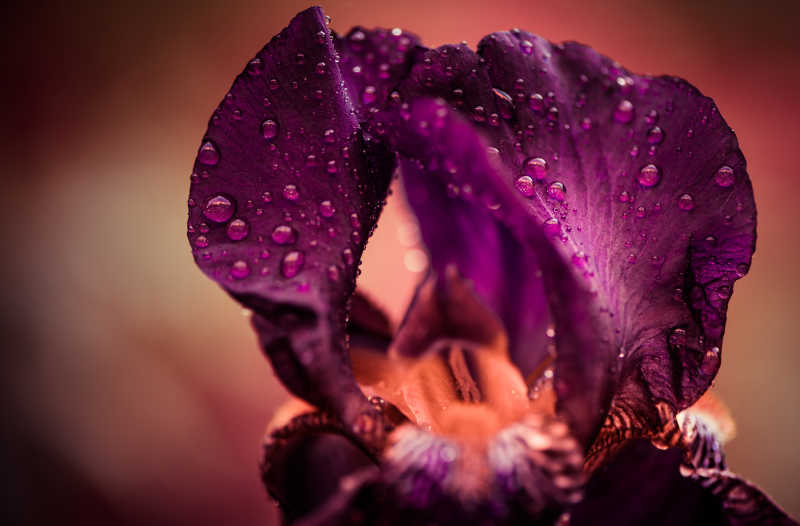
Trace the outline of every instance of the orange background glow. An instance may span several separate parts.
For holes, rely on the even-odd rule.
[[[60,524],[274,524],[278,516],[260,485],[257,467],[263,430],[273,410],[287,397],[260,352],[248,321],[235,302],[195,268],[185,236],[189,173],[208,118],[246,62],[306,4],[288,1],[230,5],[193,1],[163,6],[156,2],[100,2],[41,9],[5,8],[3,18],[2,204],[0,211],[3,288],[0,323],[5,338],[2,360],[3,427],[0,438],[12,519],[26,517],[33,525],[57,517]],[[800,143],[800,43],[795,32],[800,13],[797,3],[753,2],[636,1],[494,0],[357,2],[333,0],[323,4],[335,30],[344,34],[352,25],[402,27],[421,35],[426,46],[466,40],[472,47],[487,33],[519,26],[555,41],[578,39],[637,72],[681,75],[715,100],[727,121],[734,127],[748,161],[759,213],[759,242],[750,275],[738,283],[731,303],[722,367],[714,390],[730,405],[738,426],[738,437],[726,447],[731,468],[760,485],[794,516],[800,518],[800,418],[800,344],[800,261],[797,151]],[[398,198],[392,200],[369,248],[359,283],[399,319],[424,262]]]

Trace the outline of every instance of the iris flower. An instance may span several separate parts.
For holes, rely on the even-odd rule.
[[[580,43],[553,44],[521,29],[490,34],[473,51],[464,44],[427,49],[408,31],[354,28],[344,37],[331,32],[321,8],[303,11],[249,62],[212,116],[197,156],[190,189],[188,235],[198,267],[253,313],[252,323],[278,378],[297,399],[276,414],[265,441],[261,476],[290,524],[795,524],[756,488],[727,470],[720,447],[732,427],[719,401],[704,395],[719,369],[726,311],[734,282],[747,273],[755,243],[756,211],[745,162],[734,135],[711,100],[681,78],[637,75]],[[399,173],[431,258],[431,268],[395,335],[383,314],[354,288],[361,255],[378,219],[394,174]]]

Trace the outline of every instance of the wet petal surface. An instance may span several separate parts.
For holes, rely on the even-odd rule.
[[[190,194],[189,237],[198,267],[254,312],[254,325],[280,379],[292,392],[321,407],[331,407],[353,426],[370,407],[353,380],[346,351],[345,330],[348,297],[353,293],[357,266],[384,199],[393,167],[393,157],[384,149],[363,137],[356,115],[360,105],[353,100],[337,65],[334,44],[320,8],[313,8],[299,14],[291,24],[250,61],[212,117],[198,153]]]
[[[526,201],[531,228],[543,226],[553,234],[557,249],[595,297],[593,313],[603,319],[594,342],[605,349],[606,374],[618,381],[616,405],[629,422],[656,430],[665,424],[655,406],[661,400],[674,412],[691,404],[705,391],[718,369],[726,309],[734,281],[747,272],[755,239],[755,207],[744,160],[734,135],[710,100],[684,81],[675,78],[638,76],[580,44],[554,45],[529,33],[514,31],[486,36],[476,54],[464,46],[447,46],[427,52],[398,90],[403,101],[430,95],[443,98],[486,138],[491,157],[503,165],[503,183]],[[428,247],[444,259],[480,257],[476,246],[438,243]],[[534,342],[529,350],[511,352],[525,371],[524,357],[541,347]],[[573,330],[579,320],[564,320],[555,334]],[[430,212],[416,205],[423,227],[433,229],[423,215]],[[501,312],[504,323],[514,326],[513,318]]]

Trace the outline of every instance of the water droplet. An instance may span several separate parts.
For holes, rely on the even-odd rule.
[[[477,122],[486,122],[486,109],[482,106],[475,106],[472,111],[472,115],[473,119]]]
[[[205,165],[213,166],[218,164],[220,156],[218,151],[214,145],[211,141],[204,141],[201,146],[197,158],[199,162]]]
[[[316,66],[316,73],[320,75],[323,75],[327,73],[327,64],[324,62],[318,62]]]
[[[302,269],[304,262],[304,256],[302,252],[298,251],[290,251],[285,255],[281,261],[281,274],[287,278],[291,278],[297,275]]]
[[[529,41],[527,40],[523,40],[520,44],[521,51],[526,55],[532,55],[533,53],[533,44]]]
[[[530,96],[529,101],[529,106],[531,110],[538,112],[542,111],[544,107],[544,99],[542,95],[538,93],[535,93]]]
[[[643,167],[642,167],[638,176],[638,181],[643,187],[650,188],[656,186],[660,180],[661,176],[659,168],[652,164],[649,164]]]
[[[222,195],[218,195],[209,199],[206,203],[203,209],[203,215],[208,219],[219,224],[225,222],[231,218],[235,211],[235,206],[232,200]]]
[[[209,242],[206,236],[200,235],[195,238],[194,245],[198,248],[204,248],[208,246]]]
[[[236,260],[232,265],[230,270],[230,274],[233,278],[241,280],[247,277],[250,273],[250,269],[247,263],[243,260]]]
[[[330,265],[327,269],[327,273],[328,279],[332,282],[338,282],[340,279],[340,271],[338,267],[334,265]]]
[[[564,201],[566,197],[566,188],[564,184],[557,181],[550,184],[547,190],[548,195],[552,198],[558,201]]]
[[[592,126],[592,122],[590,118],[588,117],[584,117],[581,122],[581,126],[585,131],[589,131],[590,130]]]
[[[293,244],[296,240],[296,233],[294,229],[287,225],[283,224],[276,226],[271,234],[271,238],[276,244],[281,245],[286,245]]]
[[[286,184],[283,189],[283,197],[288,200],[292,201],[296,201],[299,197],[299,192],[295,184]]]
[[[548,166],[547,161],[540,157],[533,157],[528,159],[524,162],[523,169],[526,175],[537,180],[541,180],[545,178],[547,174]]]
[[[735,175],[734,171],[730,166],[724,165],[717,170],[715,174],[715,181],[718,186],[725,188],[731,187],[735,182]]]
[[[279,126],[276,121],[271,119],[267,119],[262,122],[261,130],[263,135],[264,139],[271,141],[278,135],[279,131]]]
[[[335,212],[335,209],[331,201],[325,200],[320,203],[319,208],[320,214],[324,217],[329,218],[333,216]]]
[[[559,221],[555,218],[550,218],[544,221],[544,230],[545,234],[551,237],[554,237],[560,234],[560,226]]]
[[[362,104],[368,105],[373,104],[377,98],[376,87],[371,85],[365,87],[362,94]]]
[[[355,261],[353,251],[349,248],[347,248],[342,251],[342,258],[344,263],[349,266],[353,265]]]
[[[510,119],[513,115],[513,101],[510,95],[504,91],[494,88],[492,90],[495,97],[498,109],[501,115],[505,119]]]
[[[625,99],[625,100],[620,101],[614,111],[614,118],[617,122],[622,123],[628,123],[633,120],[634,110],[634,106],[629,100]]]
[[[228,224],[227,231],[227,235],[230,239],[234,241],[238,241],[246,238],[249,232],[249,226],[247,222],[241,219],[236,218]]]
[[[687,193],[683,193],[678,199],[678,206],[680,210],[687,211],[691,211],[695,206],[693,196]]]
[[[327,173],[332,174],[336,174],[338,171],[338,165],[336,160],[329,160],[326,165],[326,169]]]
[[[323,133],[323,138],[324,142],[331,144],[336,142],[335,130],[331,129],[326,129]]]
[[[523,175],[516,179],[515,184],[517,189],[523,196],[530,197],[535,194],[535,189],[533,179],[527,175]]]
[[[262,194],[262,199],[264,202],[265,203],[271,203],[272,201],[272,196],[271,192],[267,191]]]
[[[259,58],[253,58],[248,64],[247,69],[248,73],[252,76],[256,76],[260,75],[263,70],[263,61]]]
[[[627,191],[623,191],[618,195],[618,200],[623,203],[628,202],[630,199],[630,195]]]
[[[647,139],[648,143],[653,144],[660,144],[664,138],[664,134],[662,128],[655,126],[649,130],[647,135]]]

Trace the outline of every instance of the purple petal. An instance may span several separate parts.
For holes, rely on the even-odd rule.
[[[354,27],[345,37],[335,37],[335,47],[341,58],[339,65],[360,119],[364,120],[373,111],[381,109],[390,96],[390,91],[409,73],[414,55],[423,52],[419,45],[419,39],[414,35],[397,28],[390,30],[380,29],[368,30],[361,27]]]
[[[507,328],[512,357],[526,375],[540,362],[549,358],[545,325],[553,317],[559,350],[556,365],[556,386],[561,410],[565,413],[575,434],[588,446],[604,414],[610,378],[604,373],[608,368],[608,355],[597,340],[603,329],[590,307],[594,302],[581,280],[571,269],[571,264],[556,250],[539,224],[531,224],[525,200],[505,183],[506,169],[487,155],[487,145],[472,126],[440,102],[419,101],[410,107],[386,116],[392,140],[400,155],[402,172],[411,204],[419,218],[424,240],[431,251],[433,269],[443,275],[448,266],[455,264],[463,276],[472,280],[476,291],[503,320]]]
[[[356,109],[337,64],[334,45],[320,8],[303,11],[249,63],[212,117],[198,153],[190,192],[189,239],[199,268],[255,313],[254,325],[279,377],[293,393],[320,407],[330,407],[347,422],[379,432],[360,415],[372,413],[371,407],[361,394],[350,371],[345,339],[346,312],[361,254],[385,198],[393,166],[392,156],[384,149],[363,138],[355,113]]]
[[[663,525],[748,524],[789,525],[796,524],[771,502],[761,491],[727,471],[718,471],[708,476],[683,477],[679,472],[685,454],[681,449],[658,450],[645,439],[629,443],[610,463],[596,471],[587,485],[585,499],[571,510],[570,525],[641,524]]]
[[[584,46],[573,43],[557,46],[522,31],[492,34],[481,42],[477,55],[464,46],[448,46],[427,52],[398,90],[404,101],[423,96],[442,96],[488,138],[495,158],[504,164],[503,184],[525,200],[530,229],[544,224],[556,234],[558,249],[596,297],[591,307],[595,318],[602,319],[594,345],[602,347],[606,365],[614,362],[612,374],[620,377],[626,405],[644,414],[654,427],[660,424],[654,402],[665,401],[675,412],[693,403],[710,384],[718,368],[727,303],[735,280],[747,273],[755,239],[755,207],[744,160],[734,135],[710,100],[682,80],[665,77],[655,78],[635,75]],[[428,244],[434,259],[486,258],[474,244]],[[556,335],[575,330],[581,320],[556,321]],[[434,229],[424,215],[435,213],[416,205],[423,228]],[[480,240],[489,227],[482,226],[475,237]],[[500,247],[486,242],[484,252]],[[502,315],[504,323],[514,325],[506,313]],[[541,347],[534,339],[531,354]],[[498,269],[481,271],[489,276]]]
[[[347,437],[347,432],[336,419],[322,413],[307,413],[294,418],[286,425],[272,432],[264,446],[264,460],[261,466],[263,482],[272,496],[280,503],[284,518],[288,523],[308,515],[341,492],[342,479],[363,471],[377,471],[377,467],[368,455]]]

